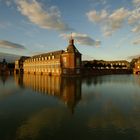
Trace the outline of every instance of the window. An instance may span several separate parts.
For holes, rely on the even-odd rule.
[[[80,66],[80,58],[76,58],[76,66]]]
[[[66,66],[67,64],[67,58],[65,57],[63,57],[63,65]]]
[[[59,70],[57,68],[56,73],[59,73]]]
[[[77,69],[76,72],[78,75],[80,73],[80,69]]]
[[[66,74],[67,73],[66,69],[63,69],[63,73]]]

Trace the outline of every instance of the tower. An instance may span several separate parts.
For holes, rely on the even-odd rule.
[[[81,72],[81,54],[77,49],[74,44],[74,39],[71,37],[69,40],[69,44],[67,48],[66,47],[66,51],[62,54],[62,70],[63,68],[62,74],[65,75],[71,74],[76,75],[80,74]]]

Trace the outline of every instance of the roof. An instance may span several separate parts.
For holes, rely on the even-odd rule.
[[[44,57],[51,56],[49,55],[57,56],[61,55],[64,51],[65,50],[57,50],[59,51],[55,51],[46,53],[40,54],[33,56],[31,57],[33,58]]]
[[[30,58],[29,56],[22,56],[21,55],[20,60],[24,60]]]
[[[79,53],[80,54],[76,47],[75,47],[74,43],[74,39],[70,39],[69,42],[69,44],[67,48],[67,52],[70,53]]]
[[[74,40],[72,38],[69,40],[69,44],[66,51],[62,50],[55,51],[41,54],[35,55],[29,58],[30,59],[44,57],[55,56],[53,57],[59,58],[61,54],[66,53],[75,53],[80,54],[78,50],[77,49],[74,44]]]

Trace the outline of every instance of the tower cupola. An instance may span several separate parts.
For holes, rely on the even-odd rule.
[[[67,52],[72,53],[79,53],[79,52],[75,46],[74,43],[74,39],[71,37],[69,40],[69,44],[67,48]]]

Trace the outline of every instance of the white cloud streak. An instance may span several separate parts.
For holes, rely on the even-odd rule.
[[[35,0],[16,0],[17,8],[18,6],[18,11],[20,11],[20,13],[28,18],[30,22],[31,22],[37,25],[41,28],[57,30],[61,31],[65,31],[70,30],[70,29],[67,24],[64,23],[61,18],[61,14],[59,10],[56,6],[52,6],[46,9],[43,9],[43,5]]]
[[[22,45],[15,43],[4,40],[0,40],[0,48],[13,49],[24,49],[26,48]]]
[[[83,45],[92,46],[99,47],[101,43],[99,40],[95,40],[86,34],[72,33],[73,38],[74,38],[77,43]],[[70,35],[68,34],[61,34],[60,36],[66,39],[70,38]]]

